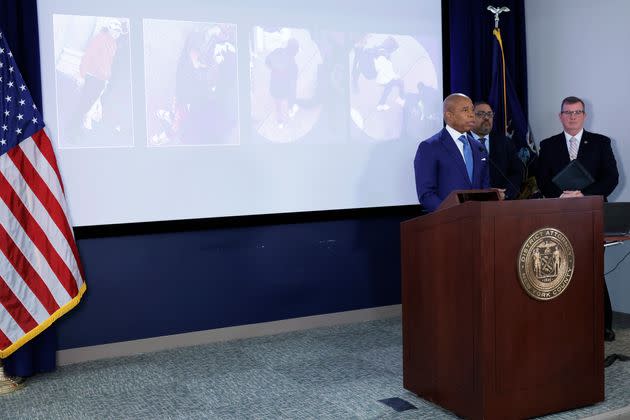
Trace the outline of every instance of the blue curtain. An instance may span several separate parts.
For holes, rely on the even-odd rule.
[[[448,40],[448,45],[445,41],[445,60],[450,59],[450,66],[445,66],[446,71],[451,73],[445,75],[445,93],[460,92],[470,96],[472,100],[488,100],[492,79],[494,15],[486,9],[489,4],[497,7],[504,6],[509,8],[510,12],[500,13],[500,23],[507,69],[514,85],[521,106],[527,118],[527,73],[525,27],[525,9],[523,0],[501,0],[492,2],[477,0],[443,0],[442,5],[445,10],[443,14],[447,19],[442,23],[445,27],[444,33]]]
[[[41,111],[41,86],[39,41],[36,0],[0,0],[0,27],[10,47],[22,75],[36,104]]]
[[[36,104],[42,111],[41,102],[41,84],[39,42],[36,0],[0,0],[0,28],[10,47],[18,66]],[[13,376],[27,377],[37,373],[55,370],[56,362],[57,336],[54,324],[3,361],[4,373]]]

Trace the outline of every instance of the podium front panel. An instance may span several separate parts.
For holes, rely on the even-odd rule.
[[[593,241],[599,234],[593,230],[598,224],[592,222],[593,212],[558,213],[533,214],[528,217],[509,215],[498,215],[488,222],[488,230],[493,231],[492,240],[494,259],[492,276],[488,276],[486,287],[492,290],[492,308],[487,311],[485,320],[494,331],[491,335],[494,339],[487,342],[487,350],[493,354],[492,378],[488,378],[489,389],[496,395],[495,403],[507,406],[512,410],[525,409],[531,404],[527,397],[553,401],[559,410],[594,402],[579,403],[584,396],[574,392],[565,392],[569,389],[591,389],[600,384],[603,371],[599,360],[603,360],[602,347],[602,288],[603,274],[595,269],[594,261],[603,253],[602,244]],[[574,259],[573,273],[569,284],[559,296],[548,300],[537,299],[529,295],[520,284],[517,261],[524,243],[532,233],[547,227],[561,231],[571,243]],[[550,252],[549,259],[538,264],[553,265],[553,257]]]
[[[403,380],[405,388],[465,418],[527,418],[592,404],[604,400],[603,289],[603,216],[601,196],[577,199],[534,200],[510,202],[465,203],[402,223]],[[532,297],[523,289],[519,275],[519,256],[529,236],[543,228],[560,232],[571,245],[573,260],[571,280],[563,292],[552,298],[543,294]],[[552,245],[542,241],[534,250],[535,267],[524,264],[544,279],[561,265]]]

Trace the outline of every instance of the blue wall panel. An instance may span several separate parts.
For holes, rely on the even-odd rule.
[[[399,223],[410,216],[399,211],[386,216],[353,218],[302,223],[203,229],[198,231],[162,233],[80,239],[78,244],[85,267],[88,290],[79,306],[59,321],[59,349],[71,348],[306,316],[396,304],[400,303],[400,246]]]

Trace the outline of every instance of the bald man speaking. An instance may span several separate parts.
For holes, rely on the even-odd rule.
[[[443,103],[443,115],[446,126],[438,133],[419,144],[414,161],[417,194],[420,202],[425,209],[430,212],[434,211],[448,195],[453,190],[483,189],[490,187],[487,151],[480,142],[467,133],[474,127],[474,108],[471,99],[460,93],[455,93],[448,96]]]

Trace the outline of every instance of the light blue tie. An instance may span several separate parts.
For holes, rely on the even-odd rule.
[[[473,177],[473,158],[471,149],[470,144],[466,136],[467,135],[461,135],[458,139],[463,145],[464,159],[468,174],[470,182],[472,183]]]

